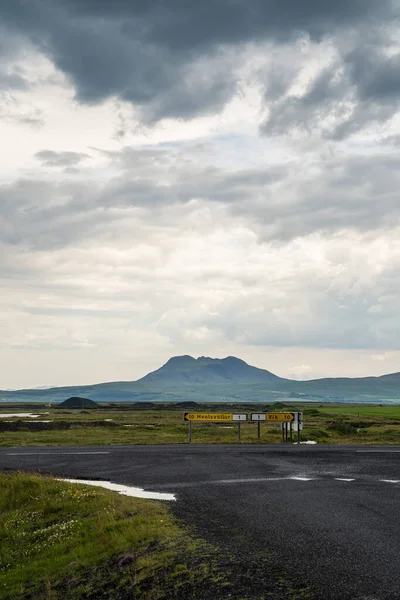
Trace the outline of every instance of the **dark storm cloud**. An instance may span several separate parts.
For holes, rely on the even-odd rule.
[[[349,67],[352,81],[356,85],[360,100],[371,101],[389,102],[398,101],[400,97],[400,53],[397,48],[397,54],[389,56],[384,52],[382,48],[374,46],[368,46],[363,48],[359,47],[348,55],[345,60]]]
[[[75,166],[88,157],[88,155],[84,153],[79,153],[75,152],[67,151],[58,152],[49,150],[43,150],[36,153],[35,156],[37,159],[41,161],[44,166],[55,167],[71,167]]]
[[[306,32],[314,39],[335,35],[338,30],[369,24],[387,22],[396,12],[390,0],[382,0],[379,4],[374,0],[338,0],[334,2],[287,0],[168,0],[143,0],[133,2],[129,0],[57,0],[0,0],[0,13],[6,25],[25,35],[45,53],[74,82],[78,100],[90,103],[116,96],[136,104],[145,120],[155,121],[164,117],[190,117],[220,110],[235,92],[237,80],[235,69],[238,58],[228,54],[241,43],[270,40],[278,43],[293,40],[302,32]]]
[[[397,45],[395,52],[390,46],[392,41],[385,28],[376,31],[359,34],[352,41],[352,49],[341,48],[341,42],[337,47],[338,55],[335,61],[316,75],[303,95],[286,95],[286,90],[271,104],[268,117],[261,129],[262,133],[282,135],[298,128],[312,132],[319,131],[326,137],[333,139],[342,139],[371,123],[379,124],[391,118],[400,107],[400,53]]]

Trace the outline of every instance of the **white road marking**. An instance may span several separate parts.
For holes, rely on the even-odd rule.
[[[386,483],[391,483],[395,484],[400,483],[400,480],[389,480],[383,479],[379,481]]]
[[[88,452],[61,452],[53,451],[48,453],[44,452],[30,452],[6,453],[6,456],[33,456],[31,455],[40,456],[53,456],[54,454],[61,455],[67,455],[65,456],[74,455],[90,455],[107,454],[111,453],[107,451],[102,451],[94,452],[96,451]]]
[[[284,479],[284,477],[273,477],[269,478],[263,477],[265,478],[251,478],[243,479],[245,478],[240,479],[218,480],[213,480],[211,483],[248,483],[256,482],[275,481],[279,481]],[[211,482],[206,482],[209,483]]]
[[[340,481],[347,482],[351,482],[355,481],[355,479],[347,478],[335,478],[335,480]]]
[[[316,478],[311,478],[296,476],[292,476],[285,479],[288,479],[298,481],[310,481]]]
[[[194,487],[212,485],[230,484],[251,483],[263,482],[276,481],[281,481],[287,479],[284,477],[277,477],[273,478],[258,478],[236,479],[212,480],[203,481],[183,482],[170,483],[162,484],[158,484],[156,487],[161,489],[166,488],[171,488]]]
[[[356,453],[400,453],[400,450],[382,449],[375,449],[371,450],[356,450]]]
[[[105,481],[84,480],[74,479],[64,479],[58,478],[55,480],[76,484],[81,484],[102,487],[109,490],[114,491],[122,495],[147,499],[162,500],[173,501],[176,499],[174,494],[144,491],[142,488],[117,484]]]

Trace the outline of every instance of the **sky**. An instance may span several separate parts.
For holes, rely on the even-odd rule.
[[[400,0],[301,0],[0,0],[0,389],[10,389],[137,379],[178,354],[219,357],[234,355],[286,378],[305,379],[329,376],[368,376],[400,371]]]

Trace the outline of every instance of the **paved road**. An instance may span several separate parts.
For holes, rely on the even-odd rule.
[[[204,537],[250,554],[254,548],[271,551],[276,563],[282,565],[302,583],[311,586],[318,598],[340,600],[400,600],[400,447],[378,446],[250,446],[173,445],[169,446],[139,446],[36,448],[0,448],[0,470],[11,469],[33,470],[71,478],[102,479],[122,484],[139,486],[149,490],[177,493],[174,510],[188,522],[195,523]]]

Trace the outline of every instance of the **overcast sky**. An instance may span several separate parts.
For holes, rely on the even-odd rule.
[[[137,379],[178,353],[219,357],[233,355],[285,377],[360,376],[400,371],[400,5],[397,0],[91,0],[0,0],[0,389]]]

